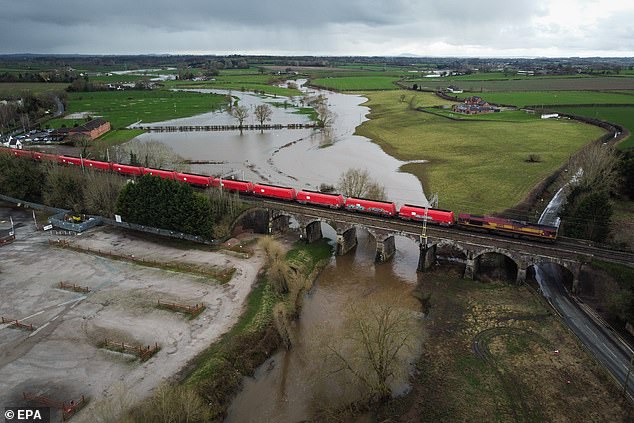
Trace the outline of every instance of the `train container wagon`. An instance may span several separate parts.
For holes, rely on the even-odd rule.
[[[188,183],[188,184],[206,188],[210,186],[212,182],[213,178],[206,176],[193,174],[181,173],[177,172],[175,175],[177,180],[181,182]]]
[[[487,216],[481,216],[461,213],[458,217],[458,224],[468,227],[481,229],[509,234],[513,235],[529,237],[555,241],[556,240],[558,228],[550,226],[530,223],[502,218]]]
[[[312,204],[316,205],[329,207],[335,209],[340,209],[345,203],[343,196],[339,194],[333,194],[323,193],[315,191],[305,190],[301,190],[296,193],[296,201],[302,204]]]
[[[108,162],[96,161],[94,160],[84,159],[83,162],[85,168],[97,169],[100,170],[107,171],[111,171],[112,169],[112,164]]]
[[[212,184],[214,186],[218,186],[222,189],[231,192],[238,192],[245,193],[249,194],[253,192],[253,183],[251,182],[238,180],[228,179],[213,179]]]
[[[428,222],[445,226],[453,225],[455,216],[453,211],[439,209],[429,208],[425,212],[425,207],[421,206],[405,204],[399,208],[399,216],[401,219],[408,220],[422,221],[426,219]]]
[[[175,173],[177,172],[172,171],[157,169],[147,168],[143,168],[143,174],[146,175],[157,176],[163,179],[175,179]]]
[[[356,198],[347,198],[345,202],[345,208],[351,211],[355,211],[383,216],[394,216],[397,212],[395,203],[382,201]]]
[[[126,175],[139,176],[143,175],[143,168],[141,167],[127,165],[121,164],[114,164],[113,163],[112,168],[115,172],[120,173]]]
[[[294,188],[282,187],[272,185],[262,184],[253,184],[253,194],[259,196],[280,199],[290,201],[294,200],[296,196],[296,192]]]
[[[37,160],[50,162],[57,163],[60,161],[59,156],[54,154],[38,152],[39,151],[33,151],[33,158]]]
[[[82,159],[80,158],[73,157],[60,155],[59,158],[59,163],[66,165],[81,166],[82,164]]]
[[[16,149],[10,148],[5,150],[6,151],[7,151],[11,154],[16,157],[29,158],[33,158],[32,151],[30,150]]]

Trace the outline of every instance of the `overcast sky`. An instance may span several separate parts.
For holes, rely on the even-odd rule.
[[[157,53],[312,55],[394,55],[407,54],[430,56],[634,56],[634,1],[615,0],[343,0],[88,0],[0,0],[0,53],[152,54]]]

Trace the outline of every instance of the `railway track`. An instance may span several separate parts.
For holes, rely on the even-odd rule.
[[[432,239],[460,241],[480,246],[507,249],[549,257],[566,259],[584,262],[589,262],[594,258],[606,261],[630,266],[634,266],[634,253],[625,251],[610,249],[604,246],[596,246],[587,241],[563,237],[558,238],[554,243],[522,238],[518,238],[492,233],[470,231],[457,226],[447,227],[427,225],[427,237]],[[390,231],[412,238],[421,237],[422,227],[421,222],[404,221],[397,218],[374,216],[343,210],[328,209],[310,205],[303,205],[270,199],[250,198],[246,199],[242,197],[244,201],[265,207],[284,211],[318,219],[362,225],[370,229],[381,231]]]

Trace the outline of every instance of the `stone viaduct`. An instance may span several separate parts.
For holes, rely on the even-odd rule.
[[[567,252],[546,243],[528,242],[511,238],[490,236],[490,235],[428,225],[425,238],[421,232],[423,225],[419,222],[407,222],[396,219],[388,219],[336,210],[324,209],[294,204],[271,202],[265,200],[236,219],[237,223],[244,215],[258,211],[267,222],[263,225],[266,232],[270,233],[287,230],[292,219],[298,224],[299,237],[309,243],[322,238],[321,222],[333,227],[337,234],[335,254],[344,255],[355,247],[357,243],[356,228],[362,228],[368,231],[376,241],[376,262],[384,262],[390,260],[395,253],[395,236],[405,237],[417,243],[419,248],[419,260],[417,270],[423,272],[436,262],[436,252],[439,247],[448,247],[463,254],[466,264],[464,277],[474,279],[478,271],[482,258],[491,253],[498,254],[507,258],[514,263],[516,270],[516,282],[521,283],[526,280],[528,269],[534,265],[544,263],[555,263],[564,268],[572,275],[574,291],[577,286],[579,273],[583,262],[591,260],[589,256],[575,252]]]

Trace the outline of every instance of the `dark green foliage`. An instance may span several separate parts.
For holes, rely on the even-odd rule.
[[[608,273],[617,283],[619,288],[608,300],[608,306],[609,310],[625,322],[634,323],[634,269],[621,265],[612,263],[593,260],[592,267],[600,269]]]
[[[209,200],[204,196],[194,192],[190,186],[176,181],[146,175],[127,185],[122,190],[117,202],[117,212],[127,221],[133,223],[178,231],[194,235],[198,235],[208,238],[212,237],[213,223]]]
[[[8,154],[2,153],[0,156],[0,192],[5,195],[33,202],[40,202],[42,194],[42,186],[44,179],[44,174],[40,164],[29,160],[18,159]]]
[[[565,235],[573,237],[587,239],[598,242],[604,241],[609,233],[609,226],[613,211],[608,193],[604,191],[586,191],[577,187],[572,190],[567,199],[567,203],[562,213],[562,219],[564,223]]]
[[[619,169],[622,179],[623,177],[622,189],[624,194],[628,196],[632,200],[634,200],[634,153],[628,153],[623,156],[620,164]]]

